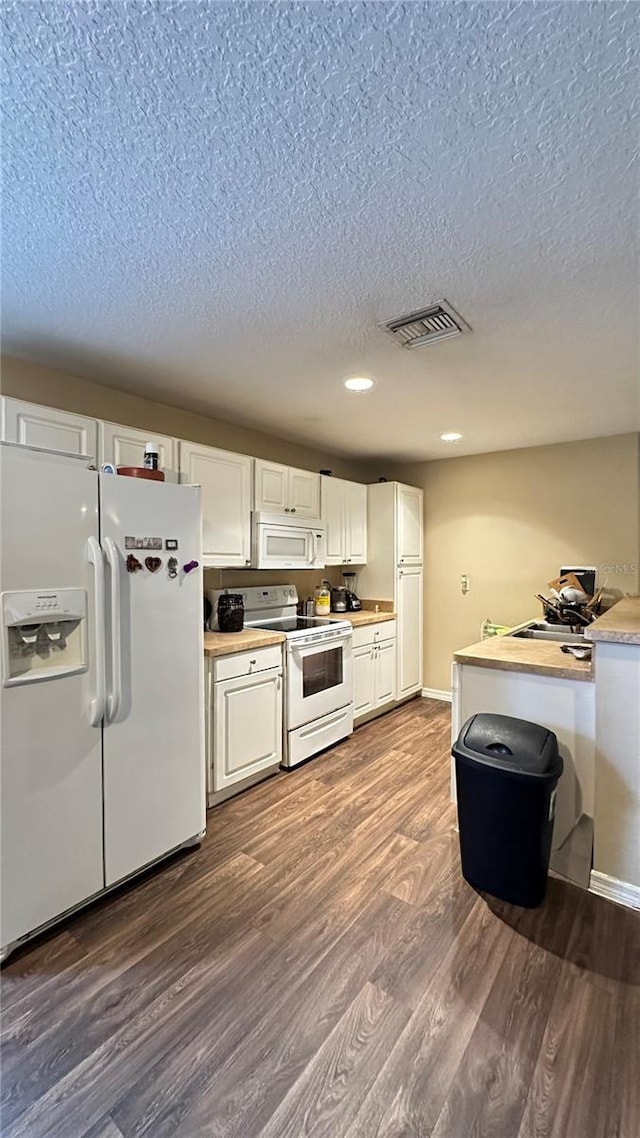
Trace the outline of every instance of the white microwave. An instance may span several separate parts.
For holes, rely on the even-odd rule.
[[[294,523],[286,516],[270,513],[256,512],[253,519],[252,550],[252,567],[262,569],[312,569],[323,568],[325,564],[325,524],[317,519],[298,518]]]

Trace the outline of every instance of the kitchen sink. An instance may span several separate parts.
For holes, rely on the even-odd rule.
[[[508,635],[518,638],[534,639],[560,643],[584,644],[583,630],[572,631],[570,626],[565,627],[544,622],[535,622]]]

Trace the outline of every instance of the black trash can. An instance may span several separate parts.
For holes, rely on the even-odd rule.
[[[555,734],[544,727],[524,720],[497,714],[476,714],[465,723],[452,750],[455,759],[461,858],[464,878],[476,889],[513,904],[526,907],[537,907],[545,897],[551,846],[557,782],[564,769]]]

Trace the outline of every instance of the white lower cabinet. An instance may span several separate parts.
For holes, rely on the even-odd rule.
[[[376,706],[380,706],[395,699],[396,691],[396,638],[384,640],[374,646],[376,650],[376,654],[374,662],[375,676]]]
[[[354,719],[375,709],[374,658],[374,649],[372,644],[353,650]]]
[[[396,645],[395,622],[383,622],[354,629],[353,667],[354,685],[354,718],[357,719],[394,701],[396,697]]]
[[[279,646],[215,659],[210,670],[210,698],[208,744],[209,766],[209,805],[214,805],[278,769],[283,756],[283,691],[281,650]]]

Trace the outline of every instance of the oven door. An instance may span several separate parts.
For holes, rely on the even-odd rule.
[[[288,731],[301,726],[352,703],[353,696],[352,679],[352,643],[351,628],[319,642],[302,643],[293,639],[287,643],[287,725]]]
[[[300,569],[319,568],[324,566],[323,549],[323,533],[321,525],[307,526],[298,526],[282,522],[284,524],[270,523],[255,523],[254,566],[261,569]]]

